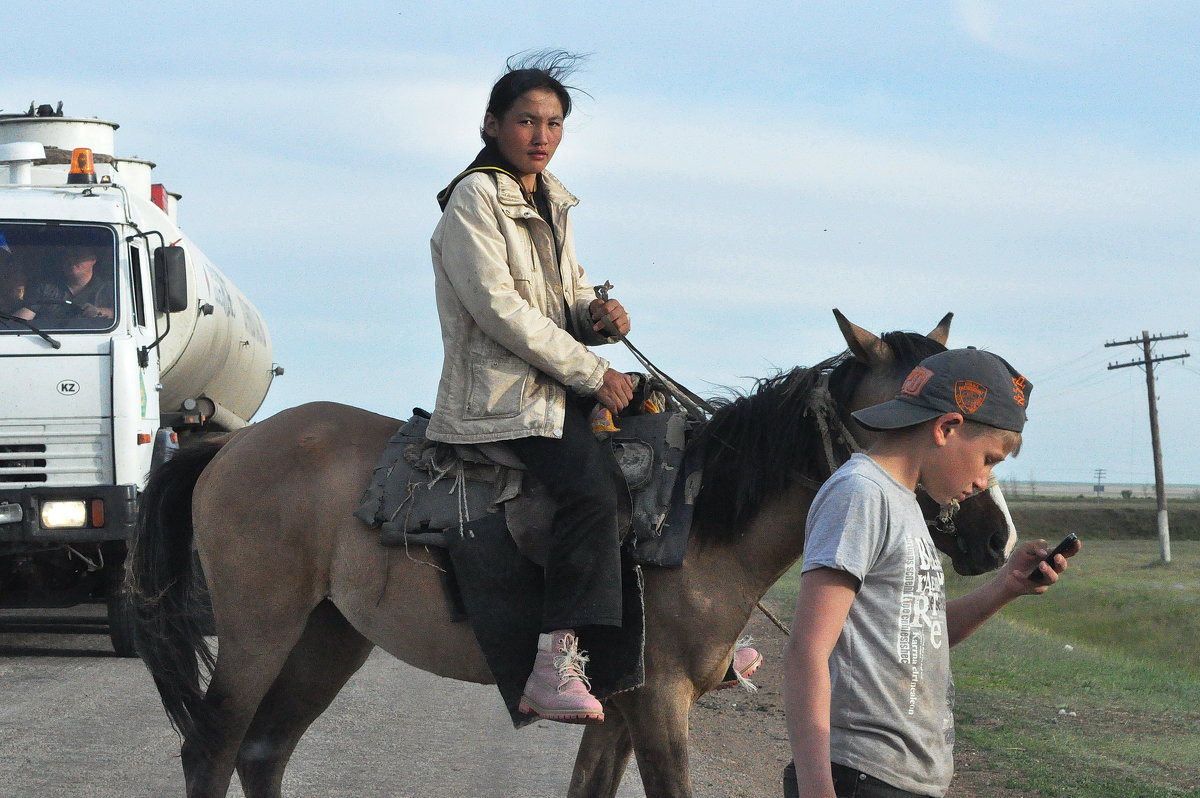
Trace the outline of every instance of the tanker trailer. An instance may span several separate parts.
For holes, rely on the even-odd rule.
[[[112,643],[119,655],[134,656],[129,602],[121,590],[127,542],[136,521],[139,496],[151,469],[172,455],[182,438],[238,429],[250,422],[277,374],[267,329],[255,307],[178,228],[178,196],[152,181],[153,162],[115,155],[115,122],[63,116],[59,107],[41,106],[19,115],[0,115],[0,607],[67,607],[89,602],[106,602]]]

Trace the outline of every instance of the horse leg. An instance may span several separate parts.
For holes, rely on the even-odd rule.
[[[293,647],[303,633],[307,613],[297,612],[290,619],[273,612],[269,623],[259,622],[250,634],[227,633],[223,628],[212,678],[204,698],[205,717],[198,719],[196,736],[184,740],[181,753],[188,798],[225,798],[235,768],[235,759],[245,734],[262,700],[283,668]]]
[[[605,723],[585,727],[576,758],[568,798],[612,798],[616,795],[633,749],[628,727],[619,709],[606,703]]]
[[[240,747],[237,758],[237,769],[246,798],[280,798],[283,773],[298,741],[313,721],[324,712],[347,681],[363,664],[375,645],[356,631],[332,603],[327,600],[317,605],[310,615],[303,636],[291,652],[282,671],[260,704]]]
[[[658,798],[691,798],[692,793],[688,768],[688,714],[695,695],[693,686],[687,680],[676,683],[647,685],[629,694],[613,697],[621,700],[621,710],[627,724],[646,795]]]

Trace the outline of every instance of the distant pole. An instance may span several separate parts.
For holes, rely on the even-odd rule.
[[[1119,364],[1109,364],[1108,370],[1133,366],[1144,366],[1146,376],[1157,503],[1157,521],[1161,558],[1164,563],[1170,563],[1171,559],[1169,530],[1158,418],[1153,368],[1155,363],[1189,357],[1188,353],[1155,358],[1152,354],[1151,344],[1158,341],[1186,338],[1188,333],[1179,333],[1167,336],[1160,335],[1152,337],[1147,331],[1143,331],[1141,337],[1119,342],[1106,342],[1105,347],[1120,346],[1141,343],[1143,351],[1143,358]]]

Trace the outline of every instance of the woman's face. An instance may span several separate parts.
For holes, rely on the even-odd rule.
[[[500,152],[517,170],[518,176],[527,190],[532,191],[536,184],[536,176],[546,168],[561,141],[564,121],[562,105],[555,93],[547,89],[533,89],[520,96],[500,120],[490,113],[485,116],[484,131],[496,139]]]

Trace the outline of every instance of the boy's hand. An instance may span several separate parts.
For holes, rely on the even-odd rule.
[[[1039,565],[1050,552],[1051,546],[1044,540],[1036,540],[1023,542],[1015,549],[1004,567],[1004,581],[1006,589],[1014,595],[1040,594],[1045,592],[1069,566],[1068,559],[1078,553],[1081,548],[1081,541],[1076,541],[1073,549],[1055,557],[1054,562],[1043,567]],[[1036,568],[1041,570],[1042,578],[1040,582],[1029,579],[1030,575]]]

